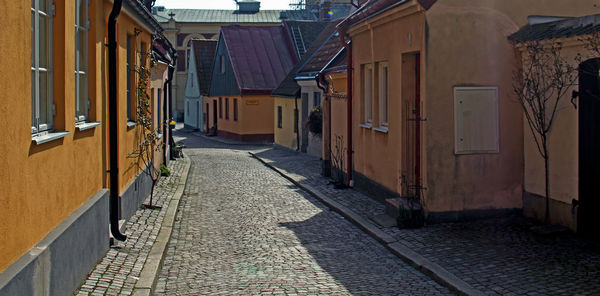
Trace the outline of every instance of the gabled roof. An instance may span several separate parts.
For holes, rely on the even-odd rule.
[[[324,62],[325,56],[331,56],[330,53],[334,51],[335,43],[341,50],[341,45],[336,33],[336,27],[341,20],[340,18],[329,23],[317,37],[307,52],[297,65],[290,71],[279,85],[273,92],[274,96],[295,98],[300,88],[296,82],[295,79],[303,68],[308,67],[311,69],[318,68],[319,63],[323,68],[329,61]],[[314,57],[316,60],[312,61]]]
[[[368,0],[359,8],[355,11],[348,17],[339,25],[343,30],[345,30],[353,25],[380,14],[388,10],[406,3],[410,0]],[[431,8],[438,0],[416,0],[423,8],[427,10]]]
[[[236,80],[241,92],[262,93],[271,93],[279,84],[284,77],[293,67],[297,61],[289,37],[282,26],[273,27],[257,26],[234,26],[221,27],[221,37],[226,46]]]
[[[154,17],[161,23],[168,23],[171,17],[170,14],[174,13],[173,17],[176,22],[193,23],[280,23],[283,18],[287,19],[308,20],[315,20],[316,16],[308,11],[304,10],[294,10],[290,11],[282,10],[261,10],[256,13],[240,13],[236,10],[221,10],[199,9],[154,9]]]
[[[283,23],[286,28],[288,29],[295,46],[296,52],[299,59],[303,56],[316,38],[319,34],[329,23],[329,21],[309,21],[289,20],[285,20]]]
[[[191,40],[191,44],[194,51],[195,62],[196,64],[196,75],[198,82],[200,93],[202,95],[208,95],[209,90],[213,71],[213,64],[217,47],[217,41],[209,40]]]
[[[518,31],[508,37],[512,41],[519,43],[529,41],[537,41],[550,39],[563,38],[585,35],[600,31],[600,14],[586,16],[573,18],[568,18],[556,21],[544,23],[530,24],[523,27]]]

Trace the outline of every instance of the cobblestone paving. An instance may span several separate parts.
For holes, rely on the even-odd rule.
[[[471,222],[429,225],[421,229],[403,230],[393,227],[382,229],[400,242],[429,260],[436,263],[471,285],[489,295],[600,295],[600,250],[568,233],[552,237],[545,237],[532,233],[529,229],[535,222],[519,216],[499,219],[489,219]],[[366,218],[371,217],[384,212],[384,205],[354,190],[334,190],[326,179],[320,176],[319,159],[285,149],[262,149],[257,155],[276,167],[285,171],[340,203]]]
[[[139,279],[140,274],[150,250],[159,232],[166,210],[138,209],[134,215],[127,221],[125,234],[129,237],[125,242],[117,242],[117,247],[111,248],[90,274],[85,281],[75,293],[75,295],[129,295],[133,294],[133,288]],[[177,187],[185,164],[183,159],[171,161],[168,166],[171,172],[170,177],[162,177],[156,185],[154,193],[153,204],[159,206],[168,205]],[[148,197],[146,203],[150,202]]]
[[[246,149],[265,149],[223,145],[193,136],[184,140],[187,147],[186,153],[192,160],[190,175],[177,215],[173,231],[155,293],[161,295],[359,295],[439,295],[452,294],[448,290],[406,264],[352,224],[250,156]]]

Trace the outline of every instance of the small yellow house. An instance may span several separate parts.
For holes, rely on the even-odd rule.
[[[273,27],[229,26],[222,28],[215,58],[209,96],[203,100],[207,111],[207,123],[208,133],[232,139],[243,141],[265,141],[272,142],[274,138],[274,98],[270,95],[298,60],[292,51],[293,46],[289,37],[282,26]]]
[[[5,127],[4,140],[0,142],[0,163],[3,168],[0,173],[0,202],[3,206],[0,212],[3,222],[0,230],[0,295],[69,295],[109,248],[109,222],[113,222],[113,235],[118,239],[126,238],[118,232],[118,219],[130,217],[149,191],[148,182],[133,159],[126,157],[138,146],[136,134],[140,127],[135,122],[137,74],[131,70],[134,65],[140,65],[141,52],[150,52],[153,33],[159,36],[162,29],[149,13],[150,5],[134,0],[97,1],[81,0],[54,1],[48,0],[4,2],[0,15],[2,26],[0,57],[0,86],[8,95],[0,108],[0,125]],[[115,106],[115,130],[110,132],[110,106]],[[115,45],[116,51],[112,54],[106,43]],[[110,100],[111,89],[116,96]],[[114,146],[116,154],[109,153]]]
[[[565,63],[575,70],[568,75],[563,75],[563,78],[571,77],[576,84],[564,90],[564,94],[559,101],[552,126],[548,133],[548,166],[549,178],[548,223],[566,226],[597,241],[600,237],[595,217],[600,209],[600,203],[596,194],[597,181],[600,176],[598,130],[600,126],[598,119],[600,90],[599,88],[600,52],[591,45],[600,40],[597,26],[600,22],[598,15],[591,15],[575,18],[557,18],[531,17],[529,23],[508,38],[514,43],[522,58],[522,70],[525,78],[525,70],[534,75],[538,72],[530,71],[530,47],[543,48],[548,52],[550,47],[560,44],[560,54]],[[538,150],[527,120],[523,120],[524,138],[524,185],[523,210],[526,215],[542,220],[546,220],[545,164]],[[542,76],[545,81],[550,82],[553,78]],[[554,105],[555,95],[549,103]]]
[[[524,1],[434,0],[408,0],[400,1],[383,0],[367,2],[345,21],[340,27],[347,39],[351,40],[353,73],[352,84],[352,164],[353,184],[359,188],[368,188],[368,192],[381,200],[412,196],[417,197],[429,222],[450,221],[497,215],[518,211],[523,207],[523,128],[522,111],[512,91],[513,72],[519,63],[507,38],[527,22],[530,15],[559,15],[580,16],[598,10],[596,1]]]

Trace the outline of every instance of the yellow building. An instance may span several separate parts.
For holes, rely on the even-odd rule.
[[[349,148],[354,152],[351,165],[354,184],[360,188],[369,188],[369,192],[381,200],[392,198],[414,196],[424,208],[427,219],[431,222],[459,220],[519,211],[523,205],[523,144],[522,111],[512,91],[512,77],[518,63],[507,37],[528,22],[529,15],[563,15],[578,16],[599,10],[594,1],[531,1],[525,4],[521,1],[436,0],[389,1],[369,2],[342,24],[345,39],[352,41],[352,139]]]
[[[273,91],[298,60],[292,50],[291,39],[282,26],[276,27],[229,26],[222,28],[217,48],[214,64],[209,97],[204,99],[204,105],[207,110],[208,133],[243,141],[273,141],[274,135],[274,98],[270,96]]]
[[[149,12],[149,8],[137,1],[125,0],[121,10],[118,4],[122,1],[101,1],[69,0],[65,1],[35,0],[30,2],[19,1],[3,3],[0,18],[2,24],[0,64],[1,87],[9,95],[0,108],[0,125],[5,127],[5,140],[0,142],[0,159],[3,169],[0,173],[0,201],[3,205],[0,215],[3,219],[0,235],[0,295],[69,295],[109,248],[108,217],[129,218],[149,191],[148,182],[133,159],[126,156],[137,148],[136,135],[140,127],[134,124],[137,76],[127,66],[140,63],[140,51],[150,52],[153,34],[163,31]],[[109,50],[105,45],[109,40],[110,21],[113,9],[121,14],[118,20],[115,84],[118,114],[115,134],[109,132]],[[111,167],[110,138],[116,138],[119,170],[112,168],[117,181],[111,186],[109,171]],[[109,216],[109,189],[113,190],[116,202]]]
[[[508,38],[514,42],[522,57],[522,77],[534,85],[542,86],[542,82],[556,82],[555,77],[541,76],[543,80],[535,79],[537,71],[530,70],[532,49],[537,49],[541,52],[550,53],[550,48],[560,44],[560,54],[565,65],[574,70],[561,75],[563,81],[569,81],[574,84],[563,90],[563,96],[560,98],[552,125],[547,134],[549,191],[547,222],[566,226],[595,240],[600,239],[600,233],[596,225],[595,216],[600,209],[600,203],[597,197],[596,190],[600,164],[597,156],[599,147],[597,131],[600,125],[598,121],[599,103],[599,62],[600,52],[589,46],[598,40],[598,31],[595,25],[599,23],[598,17],[593,15],[576,18],[531,17],[529,23]],[[526,215],[542,220],[546,220],[546,211],[545,168],[544,159],[540,154],[527,120],[524,118],[524,187],[523,210]],[[555,105],[557,96],[553,95],[548,103],[548,111]],[[547,73],[558,69],[546,67]],[[540,135],[536,133],[537,139],[541,146]],[[557,70],[566,71],[566,66]],[[551,116],[547,116],[547,125]]]

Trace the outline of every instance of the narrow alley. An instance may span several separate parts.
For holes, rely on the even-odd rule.
[[[172,235],[154,293],[169,295],[359,295],[437,295],[452,294],[449,290],[405,263],[360,229],[249,155],[248,150],[259,151],[261,147],[227,145],[193,136],[183,140],[187,148],[185,152],[192,162],[188,180],[178,210]]]

